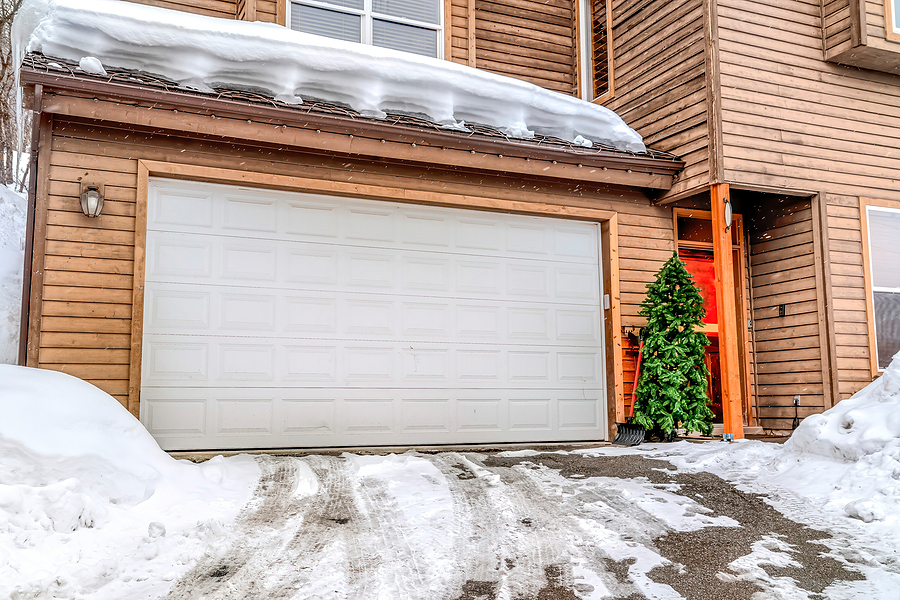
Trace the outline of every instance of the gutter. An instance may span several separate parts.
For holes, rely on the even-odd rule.
[[[42,108],[43,86],[35,83],[32,113],[32,129],[31,160],[28,191],[28,202],[26,222],[26,238],[24,254],[23,282],[19,338],[18,365],[26,366],[27,356],[30,313],[32,280],[34,235],[38,169],[38,160],[39,140]]]
[[[596,150],[556,149],[531,143],[492,138],[486,139],[454,132],[433,131],[407,125],[386,123],[375,120],[358,120],[334,115],[310,113],[295,109],[260,105],[184,92],[166,90],[138,85],[130,85],[77,75],[54,74],[23,68],[21,72],[21,81],[27,85],[41,85],[45,87],[128,100],[211,112],[215,115],[315,130],[323,130],[338,134],[359,135],[361,128],[373,137],[408,144],[422,144],[470,152],[496,154],[533,160],[555,161],[566,164],[656,174],[671,178],[684,168],[684,161],[621,153],[603,153]]]

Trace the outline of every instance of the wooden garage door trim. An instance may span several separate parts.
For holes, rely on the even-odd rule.
[[[602,272],[604,287],[610,299],[609,307],[603,306],[607,347],[607,387],[608,423],[610,428],[624,410],[621,359],[621,320],[619,294],[617,215],[614,211],[448,193],[411,190],[400,187],[380,186],[226,169],[157,161],[138,160],[138,168],[134,271],[128,410],[135,415],[140,414],[140,405],[145,269],[149,180],[153,176],[230,185],[241,185],[297,192],[309,192],[426,205],[461,208],[597,222],[601,224],[602,248],[607,261]]]

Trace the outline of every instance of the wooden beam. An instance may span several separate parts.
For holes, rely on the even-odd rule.
[[[711,204],[716,292],[719,327],[719,342],[724,432],[733,434],[735,439],[743,439],[741,383],[736,309],[734,291],[734,271],[731,234],[730,229],[726,229],[724,214],[726,202],[730,201],[729,184],[716,184],[711,187]]]
[[[813,223],[813,239],[816,269],[816,294],[817,310],[819,322],[821,352],[821,370],[824,389],[824,408],[831,408],[840,401],[838,386],[838,375],[832,299],[833,295],[831,278],[827,208],[826,194],[819,194],[812,198],[811,214]]]
[[[604,293],[609,295],[610,303],[608,310],[604,307],[604,324],[607,373],[607,424],[611,440],[616,434],[614,424],[625,420],[623,360],[622,355],[622,329],[620,289],[618,230],[617,215],[613,214],[608,221],[601,223]]]
[[[287,0],[276,0],[276,24],[284,26],[287,26],[286,20],[287,6]]]
[[[45,112],[89,119],[207,135],[223,138],[277,144],[281,147],[305,147],[348,156],[365,156],[468,168],[617,185],[663,189],[671,187],[672,177],[662,169],[673,164],[660,164],[659,170],[654,166],[662,161],[635,159],[631,157],[556,153],[546,159],[531,157],[543,150],[502,145],[494,141],[483,147],[489,151],[454,149],[435,140],[439,145],[432,145],[427,133],[421,133],[410,142],[390,140],[386,137],[363,137],[370,133],[359,127],[351,133],[335,132],[298,126],[283,125],[226,117],[216,114],[201,114],[182,111],[159,109],[87,98],[57,96],[54,102],[45,107]],[[650,162],[656,172],[641,172],[635,163]],[[507,149],[529,155],[519,156],[500,154]]]
[[[257,20],[257,4],[256,0],[245,0],[245,7],[244,20],[252,22]],[[285,0],[277,0],[281,2]]]
[[[29,176],[37,179],[34,200],[34,226],[30,268],[31,270],[27,341],[25,360],[25,366],[39,367],[39,353],[41,337],[42,306],[44,281],[44,266],[48,212],[48,201],[50,182],[49,178],[52,138],[53,120],[52,115],[41,113],[34,118],[39,120],[40,135],[37,171]]]
[[[140,419],[140,404],[142,353],[142,340],[144,316],[144,296],[148,198],[149,182],[149,170],[144,161],[138,161],[134,253],[134,268],[131,323],[131,350],[127,408],[136,418]]]

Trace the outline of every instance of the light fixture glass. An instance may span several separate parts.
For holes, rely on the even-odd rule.
[[[729,199],[725,201],[724,214],[725,227],[727,231],[731,227],[733,219],[733,212],[732,205]]]
[[[86,191],[81,196],[81,207],[84,214],[88,217],[94,218],[100,216],[103,206],[104,200],[98,188],[96,187],[88,187]]]

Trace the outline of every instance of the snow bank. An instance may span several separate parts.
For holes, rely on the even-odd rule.
[[[296,32],[279,25],[243,22],[200,16],[113,0],[26,0],[17,16],[13,36],[18,48],[47,55],[77,61],[90,57],[90,73],[104,66],[142,70],[163,76],[196,89],[207,90],[219,84],[269,90],[277,99],[290,103],[301,103],[300,95],[349,105],[364,115],[383,116],[385,112],[425,114],[434,121],[456,129],[466,121],[495,126],[514,137],[531,137],[535,132],[589,145],[591,140],[629,151],[644,152],[642,138],[609,109],[524,82],[438,59]]]
[[[0,364],[0,594],[2,598],[80,597],[90,592],[92,598],[138,597],[133,592],[155,586],[163,593],[176,574],[184,571],[218,536],[224,522],[230,521],[250,496],[260,473],[251,457],[217,458],[200,465],[173,459],[163,452],[142,425],[113,398],[88,383],[62,373]]]
[[[788,451],[806,452],[848,461],[855,461],[879,453],[888,452],[893,456],[900,457],[900,353],[898,353],[884,372],[882,376],[849,399],[843,401],[824,413],[811,416],[805,419],[784,446]],[[900,469],[896,474],[900,478]]]
[[[26,202],[22,196],[6,186],[0,185],[0,364],[13,364],[17,361],[20,319],[23,270],[24,259],[22,247],[22,240],[25,234]]]

